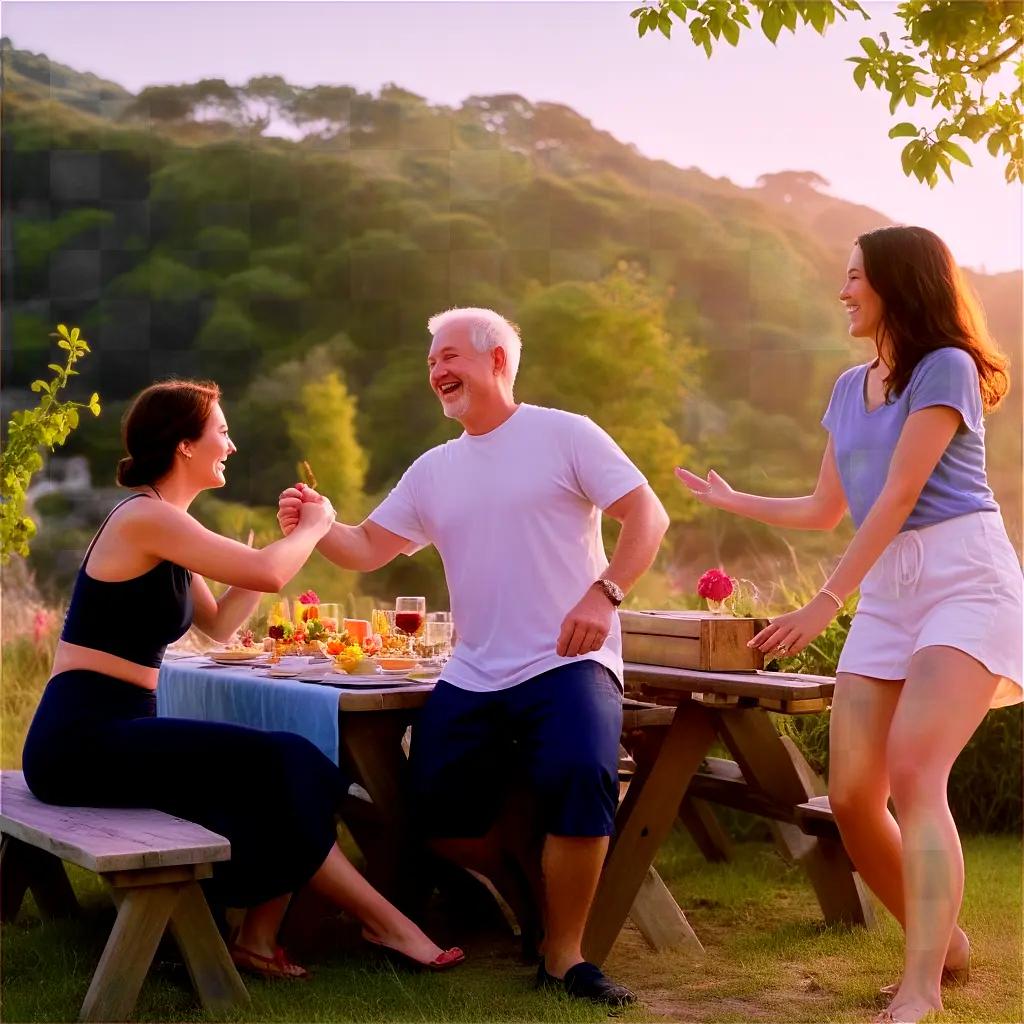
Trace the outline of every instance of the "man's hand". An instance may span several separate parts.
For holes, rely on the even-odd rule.
[[[601,649],[610,631],[615,608],[606,596],[598,588],[591,586],[577,604],[567,615],[563,621],[556,647],[557,655],[565,657],[574,657]]]
[[[303,483],[299,483],[292,487],[288,488],[282,492],[279,498],[278,521],[284,535],[287,536],[298,525],[300,518],[300,507],[304,501],[322,502],[325,498],[317,492]]]

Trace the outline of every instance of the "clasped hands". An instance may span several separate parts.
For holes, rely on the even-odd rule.
[[[335,521],[335,511],[329,499],[301,482],[284,490],[279,497],[279,504],[277,518],[283,534],[287,537],[306,517],[316,521],[327,518],[325,530]]]

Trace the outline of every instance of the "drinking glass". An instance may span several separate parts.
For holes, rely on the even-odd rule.
[[[341,615],[340,604],[336,602],[322,602],[319,606],[319,617],[329,632],[333,633],[338,632],[341,624]]]
[[[413,638],[424,624],[426,610],[424,597],[401,596],[396,598],[395,607],[395,627],[397,631],[408,637],[408,656],[413,657]]]
[[[395,630],[395,613],[394,609],[374,608],[371,614],[371,628],[373,633],[382,635],[382,637],[390,635]]]
[[[290,620],[291,613],[288,599],[284,597],[279,597],[273,602],[268,613],[267,622],[268,625],[276,625]]]
[[[436,658],[443,664],[449,659],[451,652],[451,643],[453,632],[453,625],[452,621],[432,620],[428,618],[425,628],[424,641],[430,651],[432,657]]]

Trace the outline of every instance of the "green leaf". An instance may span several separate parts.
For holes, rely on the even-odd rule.
[[[974,114],[966,117],[960,127],[960,133],[973,142],[977,142],[982,138],[989,127],[990,123],[990,119],[982,115]]]
[[[770,42],[776,43],[779,33],[782,27],[782,18],[779,11],[776,7],[772,6],[766,8],[762,16],[761,27],[763,32]]]
[[[954,159],[968,166],[972,166],[972,163],[967,153],[957,144],[948,140],[941,143],[939,148]]]
[[[45,381],[40,380],[36,380],[32,382],[30,387],[33,392],[39,392],[45,389],[48,391],[49,389]]]
[[[729,44],[735,47],[738,43],[740,36],[740,30],[738,25],[735,21],[727,20],[723,23],[722,30],[726,40]]]
[[[57,331],[59,335],[66,339],[69,339],[69,335],[68,328],[63,324],[57,324]]]
[[[903,137],[918,136],[918,128],[910,122],[902,122],[891,128],[888,134],[889,138],[893,139]]]
[[[62,340],[58,342],[58,347],[64,350],[71,351],[71,346],[66,340]]]
[[[65,372],[65,368],[61,365],[50,363],[52,364],[48,364],[48,368],[54,370],[58,374],[62,374]]]
[[[647,9],[643,7],[639,7],[630,12],[630,18],[637,18]]]
[[[687,19],[688,13],[686,5],[680,0],[669,0],[669,7],[674,15],[681,21],[685,23]]]
[[[671,18],[667,11],[662,10],[658,16],[657,27],[666,38],[671,39],[672,22]]]
[[[875,39],[869,36],[865,36],[860,39],[860,44],[862,48],[868,55],[873,57],[878,55],[880,51]]]
[[[904,174],[909,176],[912,172],[916,159],[916,154],[919,144],[919,140],[910,143],[904,147],[901,153],[901,163]]]
[[[853,75],[854,80],[859,89],[863,90],[865,86],[868,69],[867,61],[857,58],[849,58],[855,61],[857,65],[854,70]]]

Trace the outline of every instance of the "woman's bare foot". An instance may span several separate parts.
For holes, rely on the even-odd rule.
[[[941,986],[961,986],[967,984],[969,977],[971,946],[968,938],[963,930],[956,926],[947,951],[946,958],[942,971],[941,980]],[[891,998],[895,996],[899,989],[902,982],[898,981],[881,987],[879,991],[883,995]]]
[[[437,959],[444,951],[434,943],[418,928],[410,923],[410,927],[400,931],[384,931],[376,933],[364,927],[361,934],[369,942],[396,950],[425,965]]]
[[[874,1024],[917,1024],[921,1019],[934,1010],[943,1010],[941,1000],[933,1001],[927,1000],[920,997],[903,997],[898,994],[890,1006],[874,1019]]]

